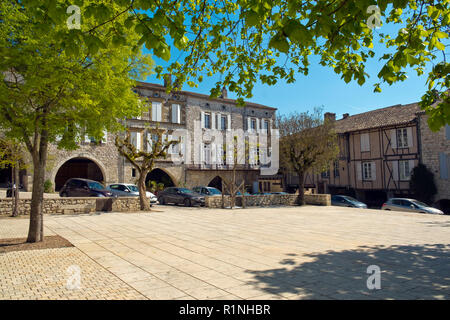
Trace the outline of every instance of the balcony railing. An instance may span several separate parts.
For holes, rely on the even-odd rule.
[[[191,170],[233,170],[234,165],[230,164],[187,164],[186,163],[185,168]],[[262,167],[258,165],[243,164],[239,164],[237,165],[236,166],[236,170],[258,170]]]

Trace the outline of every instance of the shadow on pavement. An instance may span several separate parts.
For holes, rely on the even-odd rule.
[[[299,263],[296,259],[297,254],[287,254],[287,258],[279,262],[286,267],[260,271],[248,270],[255,278],[248,283],[265,291],[269,294],[275,294],[290,298],[307,299],[450,299],[450,245],[438,244],[427,245],[362,246],[353,250],[337,251],[330,251],[303,255],[302,259],[307,258],[308,262]],[[367,285],[368,279],[375,273],[366,271],[371,264],[380,267],[380,281],[381,289],[368,289]],[[375,284],[373,276],[369,282]]]

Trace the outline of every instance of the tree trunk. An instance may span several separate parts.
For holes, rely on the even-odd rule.
[[[147,174],[149,170],[145,170],[140,172],[138,183],[139,192],[140,208],[143,211],[151,211],[150,206],[149,199],[147,199],[146,194],[146,189],[145,182]]]
[[[43,210],[44,184],[46,163],[47,159],[48,139],[48,133],[45,129],[41,131],[39,145],[34,145],[34,150],[30,150],[32,154],[33,166],[33,183],[31,204],[30,213],[30,221],[27,242],[38,242],[42,241],[44,236],[43,227]]]
[[[299,180],[299,187],[298,192],[299,190],[298,202],[297,200],[298,205],[303,205],[305,204],[304,197],[304,172],[302,171],[297,171],[298,176]]]
[[[14,217],[18,216],[19,212],[19,186],[20,188],[19,179],[19,170],[16,165],[13,167],[14,185],[17,187],[14,189],[12,189],[14,193],[14,202],[12,216]]]

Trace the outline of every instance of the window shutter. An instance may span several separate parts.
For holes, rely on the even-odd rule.
[[[440,174],[440,178],[443,179],[448,179],[448,171],[447,158],[446,154],[441,152],[440,154],[439,152],[439,158]]]
[[[172,154],[174,150],[173,147],[173,145],[172,145],[168,148],[167,152],[168,150],[168,154]],[[169,143],[172,139],[172,135],[168,135],[167,138]]]
[[[372,181],[376,181],[377,176],[376,175],[376,162],[372,161],[374,162],[371,162],[371,174],[372,178],[371,179]]]
[[[361,181],[362,179],[362,170],[361,163],[362,162],[359,161],[355,162],[356,170],[356,176],[358,177],[356,177],[358,181]]]
[[[180,106],[177,104],[172,104],[172,123],[180,123]]]
[[[393,179],[394,181],[398,181],[399,179],[399,162],[397,161],[392,161],[392,167]]]
[[[152,149],[152,145],[153,143],[151,133],[148,132],[146,136],[147,138],[147,151],[151,151]]]
[[[450,140],[450,125],[448,124],[446,124],[445,127],[445,135],[447,140]]]
[[[408,146],[409,148],[413,147],[413,142],[412,129],[413,128],[409,127],[407,129],[407,140]]]
[[[140,151],[141,149],[141,134],[140,132],[136,132],[136,147],[137,151]]]
[[[397,144],[396,129],[392,129],[391,132],[391,146],[394,150],[395,149],[397,148]]]
[[[249,116],[247,119],[247,131],[251,131],[251,119]]]
[[[365,133],[360,135],[361,149],[361,151],[365,152],[366,151],[370,151],[370,144],[369,137],[369,133]]]
[[[211,115],[211,129],[214,129],[212,130],[216,129],[216,114],[212,112]]]
[[[227,130],[231,130],[231,116],[229,113],[227,116]]]
[[[216,164],[217,163],[216,160],[217,150],[216,145],[217,144],[213,143],[211,145],[211,162],[212,164]]]
[[[256,130],[259,134],[260,130],[260,123],[261,119],[256,119]]]
[[[203,164],[205,159],[204,158],[204,143],[200,143],[200,158],[201,164]]]
[[[204,128],[205,126],[205,115],[204,111],[201,111],[201,128]]]
[[[416,161],[413,160],[409,160],[409,161],[408,165],[409,163],[410,177],[412,174],[412,172],[415,166],[414,162]]]

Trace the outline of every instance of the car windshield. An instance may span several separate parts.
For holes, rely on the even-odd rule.
[[[415,200],[411,200],[412,203],[418,206],[423,207],[428,207],[428,205],[419,201]]]
[[[221,193],[218,189],[214,188],[208,188],[208,190],[211,194],[216,195],[220,195]]]
[[[138,192],[139,191],[137,187],[138,186],[132,185],[127,185],[128,188],[133,192]]]
[[[360,203],[360,201],[358,201],[358,200],[354,198],[349,196],[347,196],[343,197],[343,198],[351,202],[356,203]]]
[[[177,190],[180,191],[181,193],[190,194],[194,192],[186,188],[181,188]]]
[[[88,185],[90,189],[92,189],[103,190],[104,188],[104,186],[97,182],[88,182]]]

